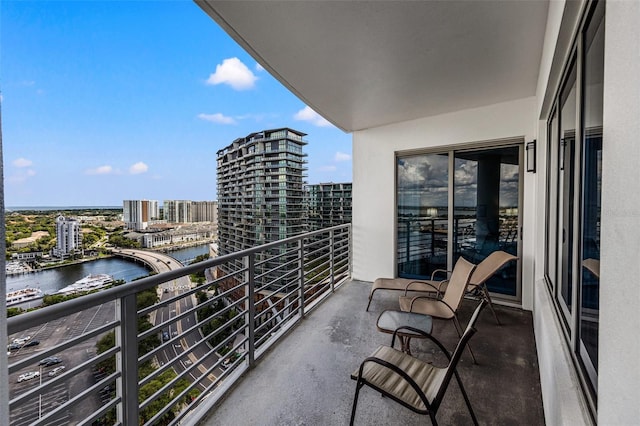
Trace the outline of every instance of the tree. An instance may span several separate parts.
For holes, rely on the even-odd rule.
[[[204,270],[190,275],[190,277],[191,281],[197,283],[195,284],[199,285],[203,284],[206,280]],[[195,258],[194,259],[190,264],[195,264],[203,261],[209,259],[209,255],[208,253],[206,254],[200,255]]]

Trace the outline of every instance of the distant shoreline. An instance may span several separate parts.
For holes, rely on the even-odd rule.
[[[121,210],[124,208],[121,206],[9,206],[5,207],[5,211],[11,212],[32,211],[66,211],[89,210]]]

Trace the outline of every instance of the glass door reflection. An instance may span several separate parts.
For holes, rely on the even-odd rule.
[[[422,154],[397,159],[397,269],[399,277],[414,278],[428,278],[435,269],[447,269],[448,196],[448,154]]]
[[[478,264],[494,251],[499,250],[518,256],[520,175],[519,146],[512,146],[503,148],[455,153],[453,228],[454,226],[453,263],[461,256],[474,263]],[[509,296],[518,297],[517,272],[517,262],[511,262],[486,283],[490,291]]]

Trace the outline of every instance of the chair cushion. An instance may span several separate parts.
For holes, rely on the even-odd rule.
[[[425,394],[429,403],[433,401],[444,379],[446,369],[436,367],[419,359],[387,346],[380,346],[371,356],[384,360],[397,366],[411,377]],[[428,410],[418,395],[406,380],[388,368],[373,362],[366,362],[363,369],[363,378],[366,382],[404,402],[415,409],[425,412]],[[358,380],[359,368],[351,375],[352,379]]]

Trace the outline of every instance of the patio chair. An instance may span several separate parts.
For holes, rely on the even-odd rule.
[[[378,290],[392,290],[405,291],[405,296],[407,290],[413,291],[430,292],[440,293],[440,288],[438,287],[445,282],[435,280],[435,274],[443,270],[436,270],[432,275],[431,280],[399,278],[377,278],[372,285],[366,310],[368,312],[374,293]]]
[[[434,337],[423,331],[409,327],[400,327],[392,337],[391,346],[381,346],[369,357],[364,360],[358,369],[350,377],[356,381],[356,388],[350,422],[351,426],[354,422],[360,389],[366,385],[419,414],[429,415],[433,425],[437,425],[436,416],[452,377],[454,375],[474,425],[478,425],[477,419],[456,368],[465,346],[475,333],[475,323],[481,311],[487,302],[482,300],[474,312],[464,333],[452,354]],[[398,331],[407,328],[414,332],[423,334],[426,338],[434,342],[447,358],[448,363],[444,368],[437,367],[394,348],[395,337]]]
[[[447,320],[453,320],[456,331],[459,337],[463,336],[460,324],[457,317],[457,312],[470,281],[471,275],[477,266],[460,257],[455,266],[450,279],[442,296],[428,294],[416,296],[402,296],[399,298],[400,310],[407,312],[413,312],[433,316],[431,317]],[[468,347],[474,362],[477,362],[470,347]]]
[[[478,264],[471,277],[465,293],[465,295],[477,295],[479,298],[487,301],[490,309],[498,325],[501,325],[493,306],[491,298],[486,283],[490,278],[511,261],[518,259],[518,257],[503,251],[494,251]],[[441,291],[445,291],[448,281],[444,281],[437,286]]]
[[[504,251],[494,251],[487,257],[478,264],[471,278],[466,290],[466,294],[477,294],[487,301],[497,323],[501,324],[493,307],[491,298],[488,290],[486,286],[486,282],[505,265],[509,262],[517,259],[517,257]],[[435,293],[439,296],[444,292],[449,280],[445,279],[439,281],[435,279],[437,274],[447,274],[450,272],[442,269],[438,269],[432,272],[430,280],[411,279],[399,278],[380,278],[375,280],[372,286],[367,307],[368,311],[374,292],[381,289],[386,290],[403,290],[406,297],[408,291],[417,291]]]

